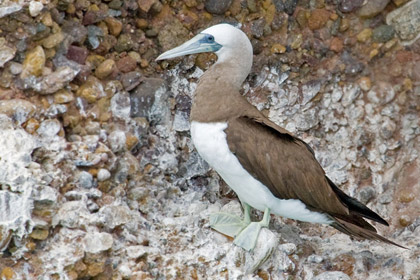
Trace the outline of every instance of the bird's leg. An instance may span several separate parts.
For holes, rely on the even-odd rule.
[[[249,251],[253,250],[256,244],[261,228],[270,226],[269,225],[270,219],[270,209],[266,208],[264,212],[264,214],[263,219],[259,222],[251,222],[246,228],[242,230],[239,234],[234,240],[234,244],[248,251]]]
[[[217,231],[223,234],[231,237],[235,237],[244,229],[249,225],[251,221],[250,216],[250,207],[247,203],[242,203],[244,210],[244,218],[243,220],[238,216],[229,213],[221,212],[215,213],[210,215],[210,220],[209,222],[211,227]]]

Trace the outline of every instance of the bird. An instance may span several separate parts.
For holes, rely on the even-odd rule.
[[[225,23],[221,23],[207,28],[188,41],[157,56],[157,61],[193,54],[211,52],[217,54],[217,60],[200,78],[195,91],[190,114],[190,129],[192,141],[198,153],[220,176],[237,195],[244,209],[244,218],[228,213],[220,212],[211,214],[209,221],[211,228],[234,239],[232,243],[248,251],[254,250],[261,229],[268,226],[272,214],[300,221],[328,225],[350,236],[360,239],[377,240],[400,247],[404,247],[378,234],[375,228],[365,218],[387,226],[388,222],[366,206],[337,187],[328,177],[316,158],[313,149],[304,141],[268,119],[256,107],[252,106],[240,92],[243,83],[250,72],[253,62],[253,48],[246,34],[235,26]],[[262,221],[252,222],[250,216],[251,207],[264,212]]]

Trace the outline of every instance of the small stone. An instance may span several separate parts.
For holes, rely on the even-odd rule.
[[[16,75],[17,75],[21,73],[23,68],[22,64],[16,62],[13,62],[9,63],[9,69],[11,74]]]
[[[314,263],[320,263],[324,260],[322,256],[316,255],[313,254],[313,255],[308,256],[307,260],[309,261],[307,262]]]
[[[284,6],[284,10],[288,15],[292,15],[294,12],[296,8],[298,1],[299,0],[283,0]]]
[[[369,0],[371,1],[367,1],[365,5],[361,7],[358,13],[360,17],[365,18],[369,18],[373,17],[377,15],[385,9],[390,0]]]
[[[121,33],[123,24],[118,20],[112,17],[109,17],[105,19],[105,23],[106,23],[109,30],[112,36],[117,36]]]
[[[72,45],[70,46],[69,47],[66,56],[68,59],[76,62],[80,64],[85,64],[86,59],[88,55],[88,51],[85,47],[81,47]]]
[[[64,40],[64,35],[62,32],[58,32],[54,34],[53,34],[42,40],[42,44],[46,49],[50,49],[55,47],[59,44]]]
[[[402,215],[399,219],[399,223],[402,227],[406,227],[410,225],[412,222],[411,218],[407,215]]]
[[[106,205],[101,208],[98,213],[99,218],[102,224],[106,226],[108,228],[112,229],[118,226],[128,223],[132,218],[130,211],[130,209],[126,206]]]
[[[141,73],[137,71],[133,71],[133,72],[126,73],[121,76],[121,82],[126,91],[130,91],[139,85],[143,77]]]
[[[328,20],[330,16],[330,14],[327,10],[323,9],[316,9],[312,11],[308,19],[308,27],[312,30],[316,30],[321,28],[324,27]]]
[[[232,3],[232,0],[206,0],[205,2],[205,6],[206,10],[210,13],[217,14],[224,14],[229,8]]]
[[[81,97],[85,98],[89,103],[93,103],[95,102],[101,97],[105,95],[102,84],[95,78],[91,76],[77,91],[76,94]]]
[[[63,89],[61,90],[60,90],[54,94],[54,102],[58,104],[63,104],[72,102],[74,100],[74,96],[73,95],[70,91]]]
[[[365,42],[371,38],[373,31],[372,33],[372,29],[368,28],[366,28],[362,30],[357,36],[357,40],[360,42]]]
[[[341,12],[348,13],[352,12],[359,8],[363,5],[364,1],[365,0],[342,0],[339,5],[338,8]]]
[[[46,58],[43,48],[40,46],[38,46],[33,49],[27,53],[25,59],[23,63],[23,67],[21,75],[21,78],[25,78],[31,76],[31,75],[36,76],[40,76],[42,73],[45,64]]]
[[[389,25],[380,25],[373,30],[372,37],[373,41],[381,43],[384,43],[394,38],[395,32],[393,26]]]
[[[369,77],[362,77],[358,80],[358,84],[363,91],[367,91],[371,89],[371,81]]]
[[[26,100],[22,99],[11,99],[9,100],[0,100],[0,114],[4,114],[11,118],[18,123],[21,124],[25,122],[30,118],[33,116],[36,111],[36,106],[32,103]]]
[[[330,50],[334,51],[335,52],[339,53],[343,50],[343,46],[344,46],[343,42],[340,38],[336,37],[335,37],[331,39],[330,46]]]
[[[156,2],[156,0],[138,0],[137,3],[141,11],[148,13],[149,11]]]
[[[95,232],[93,233],[89,233],[84,237],[83,241],[85,249],[86,252],[94,254],[109,250],[112,247],[113,243],[113,238],[111,234],[104,232]]]
[[[33,85],[33,89],[43,95],[54,93],[61,89],[65,86],[75,78],[79,71],[73,69],[68,66],[60,66],[57,70],[50,74],[46,76],[37,84]]]
[[[148,21],[145,19],[144,19],[140,18],[142,19],[137,19],[136,22],[136,26],[141,29],[144,30],[148,27]]]
[[[348,18],[343,18],[341,21],[339,29],[340,32],[345,32],[350,26],[350,22]]]
[[[400,192],[399,197],[399,201],[403,203],[409,203],[413,201],[416,197],[413,193],[407,190],[404,190]]]
[[[121,0],[112,0],[108,5],[110,9],[119,10],[121,8],[122,4],[123,4]]]
[[[82,188],[89,189],[93,187],[93,177],[89,172],[83,171],[79,173],[77,177],[77,181],[78,185]]]
[[[274,54],[281,54],[286,52],[286,47],[284,45],[278,44],[273,44],[271,48],[271,52]]]
[[[396,129],[396,124],[392,120],[386,119],[382,124],[380,130],[380,135],[381,135],[383,139],[391,139]]]
[[[88,276],[93,277],[97,276],[98,275],[104,271],[105,262],[103,261],[99,261],[101,262],[95,262],[91,264],[89,264],[87,268],[87,272]]]
[[[62,129],[61,124],[57,119],[48,119],[43,121],[42,121],[38,129],[37,128],[37,132],[39,135],[48,139],[51,139],[59,133],[61,129]]]
[[[8,267],[7,266],[3,268],[0,274],[0,279],[10,280],[15,279],[17,275],[13,269],[14,268]]]
[[[117,68],[122,72],[125,73],[133,71],[137,66],[137,62],[129,55],[126,56],[118,60],[116,64]]]
[[[97,174],[97,180],[100,182],[108,180],[111,177],[111,173],[106,169],[101,168],[101,170],[100,168]]]
[[[410,0],[393,0],[393,2],[397,7],[402,5],[409,1]]]
[[[29,236],[34,239],[39,240],[44,240],[48,238],[49,233],[48,229],[37,229],[37,228],[33,230]]]
[[[0,43],[0,67],[2,67],[9,61],[14,58],[16,51],[14,48],[12,48]]]
[[[124,132],[122,131],[114,131],[109,135],[108,139],[111,149],[115,154],[124,150],[126,146],[126,136]]]
[[[110,75],[115,69],[116,65],[114,60],[110,59],[106,59],[108,60],[103,61],[97,68],[95,72],[95,76],[99,78],[99,79],[103,79]]]
[[[132,48],[134,43],[133,42],[130,35],[128,34],[121,34],[118,38],[117,44],[114,47],[115,50],[120,53],[126,51],[130,51]]]

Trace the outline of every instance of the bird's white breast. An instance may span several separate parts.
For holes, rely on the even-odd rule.
[[[270,208],[272,213],[285,217],[298,220],[316,223],[324,223],[328,224],[332,221],[326,215],[308,210],[304,204],[300,200],[294,199],[278,199],[270,192],[268,188],[253,177],[244,169],[235,155],[230,150],[227,143],[226,134],[224,131],[228,125],[226,122],[212,123],[202,123],[193,121],[191,124],[191,136],[194,144],[201,157],[208,162],[237,194],[240,200],[261,211],[265,211],[265,208]]]

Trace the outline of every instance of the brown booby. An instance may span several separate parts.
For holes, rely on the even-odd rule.
[[[214,52],[218,57],[217,62],[202,75],[196,89],[190,117],[191,125],[191,137],[197,151],[237,194],[244,208],[244,219],[225,213],[215,213],[210,218],[210,224],[212,228],[222,233],[235,238],[233,243],[247,250],[252,250],[256,243],[260,229],[269,225],[270,213],[296,220],[329,225],[348,235],[363,239],[378,240],[401,247],[397,244],[376,233],[376,229],[363,218],[369,219],[388,226],[387,222],[377,214],[361,203],[343,192],[329,179],[315,157],[314,152],[309,145],[269,120],[240,94],[241,86],[251,69],[253,57],[252,45],[247,37],[240,29],[228,24],[219,24],[206,29],[185,43],[160,55],[157,60],[167,59],[192,54],[207,52]],[[250,206],[265,213],[261,222],[250,222]]]

